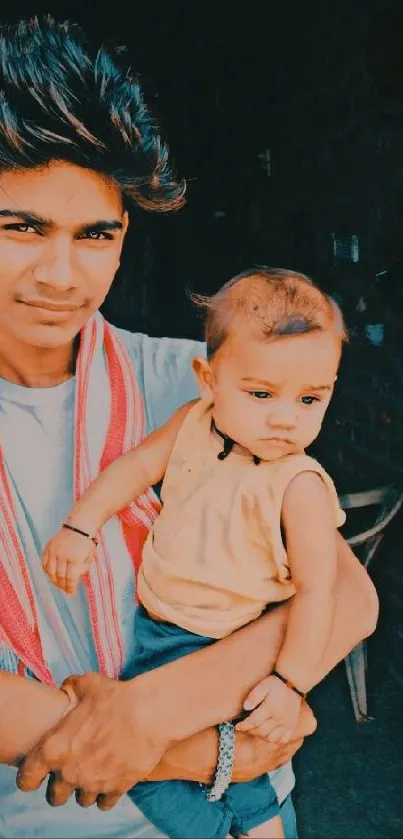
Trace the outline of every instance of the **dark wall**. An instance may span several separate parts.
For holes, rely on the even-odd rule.
[[[345,490],[403,477],[403,409],[401,405],[403,286],[402,254],[403,185],[403,5],[395,0],[325,0],[269,2],[265,0],[221,0],[117,1],[111,6],[77,6],[53,2],[41,7],[40,3],[19,6],[19,15],[45,11],[80,22],[92,33],[128,44],[133,66],[144,76],[151,101],[162,120],[178,170],[188,178],[188,207],[167,218],[141,214],[133,219],[123,269],[106,304],[105,313],[117,324],[158,334],[199,336],[201,326],[185,294],[185,287],[205,293],[213,291],[234,273],[253,263],[275,264],[308,272],[323,288],[339,294],[352,333],[336,395],[318,452]],[[333,235],[346,238],[356,235],[359,246],[359,262],[334,256]],[[371,345],[365,332],[369,324],[383,323],[385,337],[382,346]],[[360,298],[364,298],[365,312],[356,311]],[[382,284],[375,279],[382,272]]]

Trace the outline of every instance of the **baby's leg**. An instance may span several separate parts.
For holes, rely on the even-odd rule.
[[[276,815],[275,817],[256,827],[250,830],[247,835],[248,839],[284,839],[284,834],[281,817]],[[238,838],[242,839],[242,837]]]
[[[274,818],[255,828],[251,829],[248,833],[237,836],[236,839],[284,839],[284,835],[281,818],[279,816],[275,816]],[[235,839],[231,836],[228,836],[227,839]]]
[[[253,839],[284,839],[284,833],[276,792],[270,782],[268,774],[249,782],[236,784],[231,784],[225,794],[225,798],[233,814],[233,818],[230,829],[231,836],[237,839]]]

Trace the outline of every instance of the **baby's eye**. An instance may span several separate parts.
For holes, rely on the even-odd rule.
[[[317,397],[311,396],[302,396],[301,399],[302,403],[306,405],[311,405],[315,402],[319,401]]]
[[[269,392],[265,391],[251,391],[249,394],[258,399],[263,399],[270,398],[271,394]]]

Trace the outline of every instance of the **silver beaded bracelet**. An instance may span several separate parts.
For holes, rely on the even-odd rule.
[[[232,723],[227,722],[218,725],[219,737],[219,745],[217,766],[213,783],[206,791],[206,797],[208,801],[215,802],[220,800],[231,782],[232,777],[235,753],[235,729]]]

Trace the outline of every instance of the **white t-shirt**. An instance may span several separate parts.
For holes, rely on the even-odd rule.
[[[53,388],[26,388],[0,379],[0,436],[7,467],[12,477],[17,505],[17,525],[39,604],[52,598],[57,621],[53,617],[51,627],[44,609],[38,614],[44,655],[58,683],[72,673],[84,673],[98,669],[85,590],[82,585],[76,598],[67,598],[48,582],[38,562],[45,544],[65,518],[73,503],[73,447],[75,378]],[[128,839],[132,837],[154,838],[159,835],[126,795],[111,812],[102,813],[95,807],[85,810],[72,801],[60,808],[52,808],[45,802],[44,789],[29,794],[20,792],[15,785],[16,769],[0,765],[0,838],[33,837],[65,839]],[[190,362],[194,355],[204,353],[204,345],[193,341],[164,338],[160,339],[118,330],[132,360],[145,403],[147,433],[162,425],[177,408],[197,395],[197,386]],[[134,640],[134,600],[132,568],[121,561],[114,563],[114,583],[119,602],[119,616],[124,646],[125,665],[132,659]],[[288,795],[295,783],[290,763],[271,775],[280,801]],[[92,431],[102,439],[108,414],[106,401],[108,393],[97,394],[99,401],[99,426]],[[0,669],[15,672],[17,662],[13,653],[0,647]]]

